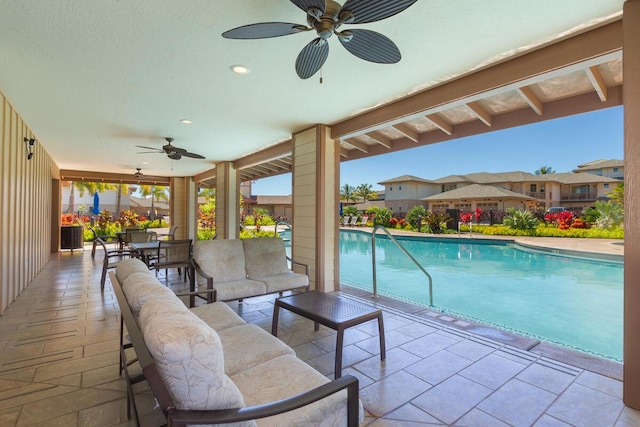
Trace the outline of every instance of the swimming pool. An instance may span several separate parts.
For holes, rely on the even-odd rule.
[[[531,251],[513,244],[482,242],[466,239],[462,240],[407,238],[395,236],[433,277],[433,299],[435,308],[466,318],[618,361],[622,361],[623,262],[593,260]],[[380,294],[421,305],[428,306],[428,281],[410,260],[386,237],[376,235],[377,283]],[[371,235],[363,232],[340,230],[340,281],[345,284],[367,290],[372,290]]]

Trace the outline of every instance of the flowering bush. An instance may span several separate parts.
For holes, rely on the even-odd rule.
[[[545,215],[545,221],[549,224],[557,224],[557,227],[562,230],[566,230],[570,228],[574,220],[574,214],[569,211],[563,211],[556,213],[549,213]]]
[[[73,214],[63,214],[61,218],[61,225],[70,225],[77,224],[77,215]]]
[[[90,218],[86,215],[79,216],[78,214],[63,214],[61,217],[61,225],[77,225],[81,224],[81,220],[83,222],[89,222]]]
[[[469,224],[471,221],[473,214],[471,213],[460,212],[460,221],[461,221],[465,224]]]

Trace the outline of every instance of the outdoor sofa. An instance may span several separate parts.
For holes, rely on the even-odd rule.
[[[189,309],[175,293],[160,283],[141,260],[131,259],[122,262],[114,272],[109,273],[131,344],[121,343],[121,369],[126,373],[128,394],[135,407],[131,385],[141,379],[128,371],[135,365],[129,353],[132,346],[144,376],[170,426],[226,424],[237,426],[282,426],[299,425],[356,427],[363,419],[363,408],[358,396],[358,379],[349,375],[331,381],[309,365],[297,358],[293,349],[258,326],[248,324],[232,309],[221,301]]]
[[[202,240],[195,242],[193,250],[193,259],[198,289],[206,286],[207,290],[211,290],[209,302],[238,300],[241,302],[245,298],[269,294],[295,290],[307,290],[309,285],[308,266],[288,258],[285,251],[284,241],[278,237],[268,238],[230,239]]]

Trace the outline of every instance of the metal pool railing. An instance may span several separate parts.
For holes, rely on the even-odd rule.
[[[433,294],[432,277],[421,265],[398,241],[383,225],[375,225],[372,231],[372,261],[373,283],[373,298],[378,298],[377,287],[376,261],[375,240],[376,232],[381,229],[388,237],[423,273],[428,278],[429,286],[429,306],[433,306]]]

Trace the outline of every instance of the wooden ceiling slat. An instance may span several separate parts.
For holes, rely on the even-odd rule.
[[[414,141],[414,142],[418,142],[420,138],[420,136],[418,132],[405,123],[399,123],[392,126],[394,128],[408,138]]]
[[[466,104],[469,109],[474,113],[474,115],[486,125],[490,127],[492,124],[492,117],[489,112],[485,109],[477,102],[470,102]]]
[[[543,105],[539,98],[535,94],[531,88],[524,86],[526,87],[516,88],[517,91],[520,95],[538,115],[543,115]]]
[[[374,131],[372,132],[366,133],[366,135],[373,139],[375,142],[387,148],[387,149],[391,149],[392,147],[392,140],[379,131]]]
[[[350,138],[345,140],[345,142],[352,146],[356,149],[363,152],[364,153],[368,153],[369,151],[369,146],[366,144],[354,138]]]
[[[599,97],[600,97],[601,101],[606,102],[608,93],[606,84],[597,66],[591,66],[585,70],[587,75]]]
[[[448,121],[438,114],[434,113],[425,117],[438,128],[442,131],[448,135],[453,135],[453,127]]]

